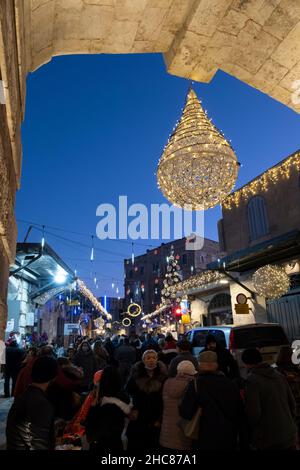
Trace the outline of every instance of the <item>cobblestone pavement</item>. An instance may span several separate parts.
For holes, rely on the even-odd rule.
[[[0,402],[0,450],[5,450],[6,448],[6,443],[5,432],[7,415],[11,405],[13,401],[13,398],[2,398],[2,397],[4,393],[4,380],[0,378],[0,397],[1,395]]]

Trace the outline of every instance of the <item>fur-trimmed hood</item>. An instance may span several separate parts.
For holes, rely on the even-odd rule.
[[[155,368],[153,376],[149,376],[144,364],[142,360],[133,366],[131,374],[132,379],[134,380],[138,388],[142,391],[148,394],[160,391],[164,382],[167,378],[167,369],[165,365],[160,361],[158,361],[156,369]]]
[[[131,401],[129,404],[128,404],[119,399],[115,397],[108,397],[104,396],[101,401],[101,402],[100,406],[104,406],[109,404],[114,405],[118,407],[122,410],[125,415],[127,415],[131,412],[133,405]]]

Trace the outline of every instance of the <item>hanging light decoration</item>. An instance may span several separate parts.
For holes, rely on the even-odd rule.
[[[286,273],[284,268],[280,266],[274,265],[267,265],[260,268],[254,273],[252,278],[255,289],[259,295],[271,300],[276,299],[287,293],[289,289],[290,285],[290,278]]]
[[[170,137],[159,162],[157,173],[158,185],[165,197],[174,205],[188,209],[207,209],[220,204],[231,191],[236,181],[239,164],[232,148],[223,135],[209,120],[200,103],[194,90],[190,87],[181,119]]]

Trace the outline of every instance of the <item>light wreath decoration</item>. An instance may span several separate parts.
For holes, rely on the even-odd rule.
[[[181,119],[170,137],[161,157],[158,166],[157,174],[158,186],[166,198],[174,205],[191,210],[207,209],[220,204],[231,191],[237,179],[239,164],[231,146],[222,133],[211,123],[201,105],[194,90],[190,87]]]
[[[271,168],[256,178],[252,181],[230,195],[224,200],[222,204],[224,209],[230,209],[233,207],[238,207],[242,200],[246,200],[250,197],[254,196],[262,192],[267,192],[270,185],[275,184],[281,179],[289,179],[292,169],[300,170],[300,152],[297,152],[289,157],[285,160],[272,168]]]
[[[281,266],[273,265],[267,265],[260,268],[254,273],[252,278],[255,289],[259,295],[271,300],[279,298],[283,295],[286,294],[289,289],[290,285],[290,281],[289,277]]]
[[[132,323],[130,318],[124,318],[122,321],[122,325],[125,327],[129,327],[131,324]]]
[[[102,305],[87,287],[84,283],[84,282],[79,279],[77,279],[77,285],[81,294],[85,296],[92,304],[95,309],[102,313],[108,320],[112,320],[112,317],[105,309]]]
[[[126,313],[130,316],[132,317],[136,317],[140,315],[142,311],[141,306],[135,303],[133,303],[128,306],[127,311]]]

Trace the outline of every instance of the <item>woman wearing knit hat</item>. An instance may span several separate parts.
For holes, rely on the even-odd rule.
[[[164,385],[163,392],[163,402],[164,406],[163,413],[163,418],[160,436],[160,445],[164,448],[170,450],[174,450],[189,451],[192,447],[192,441],[184,435],[182,431],[178,426],[178,422],[180,418],[178,408],[179,404],[181,403],[184,392],[189,382],[193,380],[197,374],[194,364],[190,361],[184,360],[179,363],[177,367],[177,373],[176,377],[168,378]]]
[[[133,366],[131,372],[126,388],[126,392],[131,396],[133,402],[136,418],[129,423],[127,434],[129,441],[128,449],[135,452],[146,450],[157,449],[159,442],[159,436],[162,417],[163,406],[162,393],[163,384],[167,378],[167,370],[165,365],[158,360],[157,352],[153,350],[146,350],[142,356],[142,360]]]

